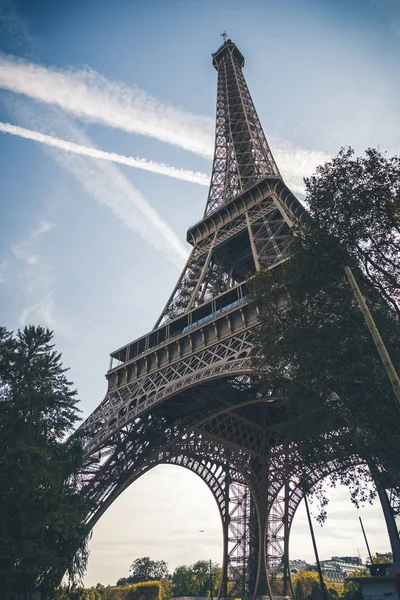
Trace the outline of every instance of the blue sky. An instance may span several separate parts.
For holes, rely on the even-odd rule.
[[[171,0],[24,1],[0,0],[0,122],[85,146],[209,175],[217,77],[209,56],[221,43],[220,33],[225,29],[246,57],[245,76],[270,145],[287,183],[300,195],[303,177],[344,145],[351,145],[360,153],[370,145],[394,154],[400,151],[398,99],[400,95],[400,0],[197,1]],[[57,345],[79,391],[84,416],[94,409],[104,396],[109,353],[152,328],[175,283],[188,249],[184,241],[187,227],[202,216],[208,188],[177,178],[71,154],[9,133],[0,133],[1,234],[0,239],[0,298],[2,323],[14,329],[30,321],[54,327]],[[217,509],[205,485],[183,469],[167,467],[154,470],[128,489],[101,520],[94,531],[87,583],[112,583],[126,572],[132,559],[144,555],[167,559],[171,566],[201,558],[220,560],[221,544]],[[340,489],[331,505],[329,525],[318,531],[321,555],[365,553],[358,529],[358,516]],[[299,513],[293,533],[291,556],[312,559],[312,549],[306,533],[304,515]],[[389,548],[378,509],[364,509],[374,552]],[[347,517],[346,530],[339,523]],[[207,529],[200,540],[199,529]]]

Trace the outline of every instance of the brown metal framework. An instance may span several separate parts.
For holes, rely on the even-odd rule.
[[[269,147],[258,117],[245,80],[243,74],[244,58],[235,44],[228,39],[213,56],[213,64],[218,72],[217,103],[216,108],[216,133],[213,168],[209,193],[204,216],[213,212],[261,179],[271,176],[281,176]]]
[[[158,464],[175,464],[189,469],[202,478],[212,491],[221,515],[224,545],[223,578],[219,596],[252,597],[269,594],[285,595],[290,592],[288,545],[291,524],[302,495],[293,482],[292,468],[287,463],[285,451],[276,435],[276,425],[282,417],[282,400],[261,392],[252,374],[253,331],[259,322],[258,308],[248,299],[248,281],[257,271],[275,269],[288,259],[293,224],[300,223],[305,211],[282,180],[262,130],[242,72],[244,58],[234,43],[227,39],[213,56],[213,63],[218,72],[216,143],[209,195],[203,219],[188,230],[187,239],[194,249],[153,331],[111,353],[107,396],[81,426],[85,439],[85,465],[80,477],[81,490],[93,501],[93,511],[88,516],[88,525],[92,527],[117,496],[139,477]],[[321,472],[313,475],[316,479],[325,475]],[[388,508],[387,519],[393,518]]]

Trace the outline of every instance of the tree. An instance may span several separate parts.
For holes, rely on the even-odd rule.
[[[171,575],[168,575],[168,578],[162,579],[160,583],[161,583],[161,600],[170,600],[170,599],[173,595],[173,584]]]
[[[173,592],[175,596],[188,596],[195,595],[193,591],[194,587],[193,583],[193,579],[191,567],[186,565],[181,565],[176,568],[173,573],[172,579],[173,583]]]
[[[343,596],[343,600],[362,600],[363,597],[362,594],[360,585],[354,581],[348,581],[345,585]],[[352,577],[363,576],[365,575],[356,575],[352,574]]]
[[[134,583],[149,581],[160,581],[168,578],[169,573],[168,564],[162,560],[153,560],[148,557],[143,557],[135,560],[130,567],[130,574],[128,577],[120,578],[117,583],[117,585],[128,585]]]
[[[400,225],[400,156],[390,157],[374,149],[367,149],[365,157],[354,158],[354,151],[350,148],[340,150],[337,157],[317,168],[315,175],[305,180],[309,212],[316,226],[321,233],[338,241],[343,251],[361,267],[366,277],[400,316],[400,256],[399,247]]]
[[[387,556],[376,553],[376,555],[372,557],[372,560],[373,564],[390,564],[392,563],[391,559]]]
[[[351,572],[350,576],[353,578],[354,577],[369,577],[371,576],[370,571],[366,568],[359,568],[361,569],[357,569]]]
[[[345,585],[343,595],[343,600],[362,600],[363,596],[362,595],[361,588],[358,582],[349,580],[351,581],[345,581]],[[351,572],[349,575],[350,578],[371,577],[369,569],[365,568],[361,568]]]
[[[129,576],[127,577],[123,577],[118,579],[116,583],[116,586],[126,586],[131,584],[131,582]]]
[[[296,600],[322,600],[322,595],[318,573],[315,571],[299,570],[293,578],[292,582]],[[324,584],[326,588],[327,586],[326,582],[324,578]]]
[[[83,523],[86,506],[77,491],[77,474],[82,458],[81,441],[76,437],[67,440],[66,436],[78,419],[76,392],[66,377],[61,358],[52,345],[52,332],[41,327],[30,326],[14,335],[0,328],[0,596],[6,600],[14,594],[28,595],[35,590],[41,590],[43,598],[51,597],[65,570],[72,577],[81,575],[86,565],[87,555],[85,540],[87,533]]]
[[[292,582],[296,600],[323,600],[323,595],[318,574],[316,571],[300,570],[293,578]],[[335,600],[340,596],[334,586],[328,584],[325,578],[322,579],[325,587],[328,600]]]
[[[312,219],[306,218],[294,239],[291,258],[279,268],[260,275],[254,281],[253,294],[260,308],[261,324],[257,341],[259,359],[256,366],[267,393],[281,397],[281,421],[276,437],[287,450],[288,461],[305,492],[313,485],[309,474],[320,473],[321,477],[331,472],[333,485],[337,480],[349,486],[352,500],[356,503],[368,500],[372,494],[365,485],[371,470],[383,487],[398,489],[400,478],[400,458],[397,450],[400,439],[400,422],[392,388],[344,273],[344,266],[348,264],[352,267],[396,368],[400,368],[399,280],[395,273],[400,264],[399,239],[399,160],[386,158],[373,150],[367,151],[367,158],[352,160],[353,151],[342,151],[336,159],[318,168],[315,176],[306,181],[308,206]]]
[[[76,587],[68,588],[70,587],[61,586],[55,590],[55,600],[101,600],[105,592],[106,588],[102,585],[98,583],[95,587],[87,588],[80,587]]]
[[[176,596],[208,596],[210,593],[210,565],[209,561],[200,560],[193,564],[188,566],[184,565],[177,567],[174,572],[172,577],[174,594]],[[211,569],[213,584],[213,596],[217,596],[222,576],[222,568],[216,563],[211,563]]]

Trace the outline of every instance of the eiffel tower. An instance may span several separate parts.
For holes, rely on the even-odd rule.
[[[211,57],[218,74],[215,149],[209,193],[203,218],[187,231],[187,240],[193,248],[181,275],[152,331],[111,353],[107,396],[81,426],[85,436],[85,464],[79,483],[94,507],[87,520],[91,528],[112,503],[132,482],[160,463],[179,465],[197,474],[209,487],[219,508],[223,531],[223,574],[219,597],[251,597],[291,594],[288,548],[291,525],[303,494],[291,479],[283,450],[275,436],[274,427],[281,417],[281,403],[277,397],[263,395],[252,377],[253,332],[259,322],[258,308],[249,300],[249,281],[257,272],[275,269],[288,260],[293,225],[302,221],[305,210],[283,181],[268,144],[243,75],[244,57],[235,44],[224,36],[224,43]],[[314,476],[316,484],[322,475],[315,472]]]

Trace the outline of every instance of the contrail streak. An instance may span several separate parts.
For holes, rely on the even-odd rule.
[[[0,55],[0,87],[29,97],[34,100],[49,105],[56,106],[82,120],[99,123],[128,132],[149,136],[207,158],[212,158],[214,141],[214,122],[210,117],[189,113],[180,107],[176,107],[163,103],[137,87],[130,87],[120,82],[109,80],[102,75],[90,69],[81,70],[49,68],[11,56]],[[273,153],[289,186],[296,192],[304,193],[303,177],[311,175],[317,166],[329,158],[325,153],[296,147],[281,140],[275,140],[273,144]]]
[[[202,185],[209,186],[209,177],[207,174],[175,167],[153,161],[148,161],[142,158],[129,157],[111,152],[107,152],[68,141],[64,140],[35,131],[17,126],[8,123],[0,122],[0,132],[6,133],[41,143],[59,149],[72,153],[121,164],[133,167]]]
[[[44,144],[40,145],[60,166],[74,177],[96,201],[105,206],[132,231],[138,234],[148,243],[161,252],[166,260],[181,268],[188,256],[188,250],[173,230],[119,169],[115,163],[68,152]],[[91,139],[57,109],[53,107],[38,107],[21,99],[13,100],[12,109],[17,119],[21,124],[45,135],[53,135],[60,139],[68,139],[80,146],[97,149]]]
[[[10,56],[0,55],[0,87],[24,95],[41,102],[54,105],[78,117],[87,121],[100,123],[129,132],[149,136],[190,151],[211,159],[213,152],[214,124],[211,118],[192,114],[180,108],[165,104],[136,87],[131,88],[122,83],[108,80],[100,74],[90,69],[77,71],[48,68]]]

